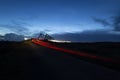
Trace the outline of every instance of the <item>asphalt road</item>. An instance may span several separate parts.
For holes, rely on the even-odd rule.
[[[38,45],[34,44],[30,42],[25,43],[31,47],[28,49],[31,49],[29,53],[25,54],[24,57],[23,56],[20,63],[22,64],[17,68],[21,68],[16,70],[20,71],[19,76],[16,74],[18,76],[15,76],[15,74],[10,77],[8,77],[8,80],[13,80],[12,77],[17,80],[50,80],[120,80],[120,72],[115,71],[99,65],[86,62],[63,52],[62,52],[55,50],[51,49]],[[15,72],[14,69],[11,71]],[[12,74],[12,72],[10,73]]]

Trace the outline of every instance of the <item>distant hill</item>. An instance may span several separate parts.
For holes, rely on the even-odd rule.
[[[55,34],[51,35],[56,39],[61,40],[66,40],[76,42],[120,42],[120,34],[110,33],[106,31],[107,32],[103,31],[92,31],[94,32],[90,31],[83,31],[85,32],[71,33],[67,33],[59,34]]]
[[[18,35],[13,33],[9,33],[7,34],[6,34],[3,36],[0,35],[0,41],[23,41],[24,40],[24,36],[22,35]]]

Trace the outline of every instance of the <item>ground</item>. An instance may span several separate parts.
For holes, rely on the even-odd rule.
[[[78,57],[62,52],[56,51],[57,50],[48,49],[39,45],[34,44],[30,41],[25,41],[23,42],[0,42],[0,64],[1,66],[0,73],[2,73],[2,75],[0,75],[1,80],[7,79],[8,80],[47,80],[74,80],[72,79],[77,80],[77,79],[82,80],[120,80],[120,72],[115,69],[110,68],[102,66],[103,65],[98,65],[91,61],[86,60],[82,58]],[[70,43],[69,46],[69,47],[66,47],[67,45],[63,45],[65,44],[60,45],[56,44],[56,45],[65,47],[70,49]],[[83,52],[85,49],[84,45],[83,43],[80,47],[82,48],[83,45],[84,49]],[[86,47],[87,50],[90,47]],[[116,46],[116,47],[117,48],[119,45]],[[111,49],[110,49],[111,51],[113,50]],[[119,53],[119,48],[118,51]],[[114,44],[113,42],[112,44]],[[112,55],[112,52],[111,53]]]

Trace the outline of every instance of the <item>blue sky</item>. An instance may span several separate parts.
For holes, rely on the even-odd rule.
[[[21,34],[25,35],[29,35],[40,32],[41,31],[45,31],[51,34],[55,34],[55,33],[59,34],[66,33],[72,33],[81,32],[89,30],[97,30],[101,29],[106,30],[111,30],[112,27],[106,27],[100,24],[104,21],[102,20],[106,20],[104,22],[108,21],[109,23],[113,23],[111,17],[117,15],[119,11],[120,7],[120,0],[0,0],[0,34],[13,33]],[[108,25],[106,26],[110,26],[112,25]],[[95,19],[94,19],[92,18],[97,18]],[[96,19],[98,19],[100,20],[96,20]]]

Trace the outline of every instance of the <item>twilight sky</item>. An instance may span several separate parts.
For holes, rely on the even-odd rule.
[[[120,9],[120,0],[0,0],[0,34],[13,33],[21,34],[26,35],[31,35],[38,32],[43,31],[47,32],[51,34],[55,34],[72,33],[77,33],[89,31],[101,30],[106,31],[119,32],[120,30],[120,17],[119,13]]]

